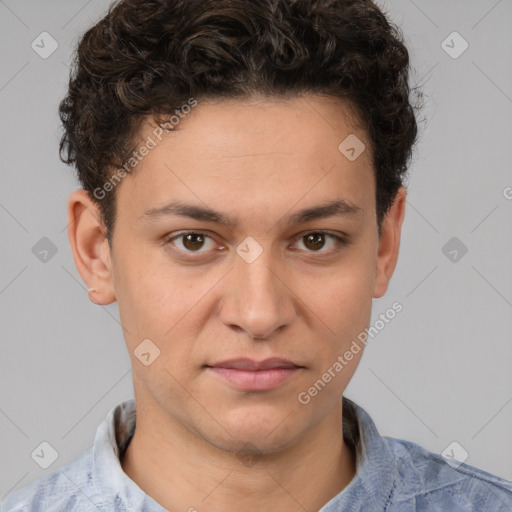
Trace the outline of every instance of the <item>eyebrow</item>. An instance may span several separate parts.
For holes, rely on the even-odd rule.
[[[209,208],[180,201],[174,201],[164,206],[147,210],[138,220],[145,222],[150,222],[163,217],[176,216],[182,216],[201,221],[217,223],[232,229],[236,227],[238,223],[235,218]],[[287,223],[289,225],[298,224],[313,220],[321,219],[335,216],[352,217],[358,216],[363,212],[362,208],[347,201],[342,199],[338,199],[323,204],[303,209],[289,216]]]

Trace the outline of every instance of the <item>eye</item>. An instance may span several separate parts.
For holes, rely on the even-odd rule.
[[[205,244],[206,240],[210,240],[213,244],[214,247],[215,245],[212,238],[204,233],[196,232],[182,232],[167,239],[166,242],[171,243],[179,249],[180,251],[190,253],[203,253],[208,251],[208,244]],[[206,246],[207,249],[203,251],[199,250]],[[175,243],[176,240],[180,241],[180,243]]]
[[[193,254],[205,254],[214,249],[216,244],[210,236],[202,232],[186,231],[168,237],[164,243],[171,244],[178,253],[190,255]],[[301,235],[295,243],[302,242],[306,248],[305,251],[310,253],[331,254],[335,252],[348,243],[343,237],[334,234],[321,231],[313,231]],[[330,249],[323,250],[325,246],[329,247],[328,241],[330,241]]]
[[[328,253],[335,252],[338,248],[346,243],[343,237],[332,234],[320,231],[313,231],[315,232],[304,233],[298,240],[299,242],[303,242],[305,247],[307,247],[307,252],[313,252]],[[327,238],[331,240],[331,250],[327,250],[321,251],[321,249],[325,247]]]

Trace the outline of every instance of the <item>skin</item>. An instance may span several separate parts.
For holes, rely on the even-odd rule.
[[[137,429],[122,463],[123,471],[166,510],[221,512],[275,510],[316,511],[348,485],[355,475],[355,456],[343,440],[341,397],[359,363],[363,349],[305,406],[298,401],[299,392],[307,391],[369,325],[373,299],[384,295],[396,265],[407,191],[402,187],[383,221],[381,239],[378,235],[370,142],[349,105],[320,95],[278,99],[256,97],[246,100],[203,101],[137,165],[137,171],[117,184],[118,212],[111,250],[107,244],[98,209],[83,190],[72,192],[68,202],[69,238],[77,268],[88,287],[98,290],[89,295],[94,303],[104,306],[116,300],[132,364],[137,416]],[[242,391],[203,366],[239,356],[260,360],[277,355],[303,367],[278,387],[264,391]],[[208,207],[238,219],[236,228],[177,215],[141,221],[144,212],[176,200]],[[331,216],[288,226],[287,218],[296,211],[340,198],[360,208],[358,215]],[[365,143],[367,149],[354,161],[349,161],[337,147],[351,133]],[[147,367],[133,353],[142,340],[150,338],[161,354]],[[250,264],[235,250],[250,235],[264,251]],[[190,243],[183,237],[169,241],[169,235],[190,229],[209,236]],[[305,235],[320,231],[345,236],[345,246],[327,236],[311,243]],[[140,129],[141,140],[152,134],[155,125],[148,119]]]

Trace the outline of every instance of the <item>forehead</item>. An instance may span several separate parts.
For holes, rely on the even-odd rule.
[[[249,100],[198,100],[197,106],[181,117],[178,124],[168,133],[161,133],[153,118],[146,120],[141,127],[138,145],[142,146],[150,140],[155,143],[137,165],[136,170],[120,188],[128,188],[129,205],[141,215],[141,208],[162,206],[174,199],[185,199],[211,204],[233,203],[235,198],[245,197],[245,201],[236,205],[246,209],[268,207],[277,202],[289,206],[304,198],[303,206],[307,206],[307,201],[344,198],[352,203],[365,202],[365,195],[374,198],[374,184],[370,142],[353,108],[348,104],[335,99],[312,95],[283,99],[253,97]]]
[[[281,152],[288,148],[295,152],[311,151],[322,142],[325,150],[330,143],[332,150],[337,150],[339,138],[347,134],[356,134],[362,139],[366,139],[367,135],[362,128],[360,119],[354,107],[349,102],[330,97],[307,94],[289,97],[268,97],[254,96],[248,99],[213,99],[199,100],[197,106],[188,113],[174,118],[176,125],[171,134],[164,135],[180,140],[180,144],[194,143],[191,139],[201,137],[201,141],[196,141],[202,150],[207,150],[208,146],[215,152],[221,149],[229,156],[238,156],[238,149],[261,146],[267,149],[275,148]],[[154,119],[148,118],[140,131],[143,138],[155,131]],[[310,143],[303,147],[295,145],[296,141],[306,142]]]

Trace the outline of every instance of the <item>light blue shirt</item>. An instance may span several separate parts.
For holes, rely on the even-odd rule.
[[[350,484],[321,508],[319,512],[487,512],[512,512],[512,483],[466,464],[448,463],[441,455],[430,452],[418,445],[407,441],[380,436],[373,421],[365,410],[343,396],[343,434],[346,442],[355,447],[356,459],[356,474]],[[112,409],[97,430],[94,444],[72,462],[28,485],[11,493],[0,505],[0,512],[165,512],[165,509],[144,492],[122,470],[120,458],[132,437],[135,427],[135,401],[132,399],[121,403]],[[196,510],[207,512],[207,507],[197,505]]]

